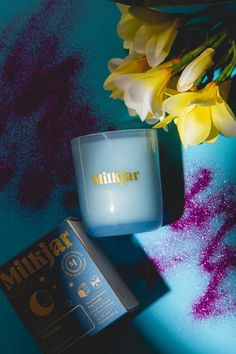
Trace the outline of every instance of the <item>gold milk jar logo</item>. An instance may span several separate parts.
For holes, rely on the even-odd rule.
[[[48,243],[40,242],[36,247],[34,251],[31,251],[26,255],[14,260],[6,272],[0,272],[0,281],[2,281],[5,287],[9,291],[13,289],[13,288],[21,283],[26,279],[31,277],[35,273],[44,267],[53,268],[57,257],[72,247],[73,245],[69,238],[70,235],[68,231],[64,231],[58,238],[55,238]]]
[[[119,172],[103,172],[92,176],[92,180],[95,185],[117,184],[121,186],[128,182],[138,181],[140,178],[140,174],[138,171],[132,172],[126,172],[122,170]]]

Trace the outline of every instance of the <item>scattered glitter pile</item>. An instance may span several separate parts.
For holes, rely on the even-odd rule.
[[[217,185],[212,171],[204,168],[197,171],[189,178],[190,182],[185,197],[185,206],[183,216],[178,220],[167,228],[166,234],[160,240],[154,239],[147,248],[149,255],[159,272],[166,276],[177,264],[181,263],[190,268],[198,265],[204,278],[208,283],[201,296],[194,303],[191,311],[195,318],[205,318],[224,314],[236,310],[235,288],[231,280],[231,276],[232,270],[236,268],[236,247],[228,242],[228,237],[236,224],[236,188],[228,183],[221,186]]]
[[[63,52],[63,41],[70,27],[72,13],[78,21],[81,13],[76,13],[73,2],[55,1],[44,1],[41,9],[28,20],[23,29],[16,31],[14,24],[10,24],[15,30],[3,31],[0,36],[1,56],[0,79],[0,108],[1,112],[0,131],[1,136],[0,153],[0,190],[2,190],[11,182],[15,189],[18,202],[22,205],[37,209],[42,208],[52,196],[55,188],[59,188],[65,207],[70,208],[77,203],[72,182],[74,178],[70,145],[71,138],[76,136],[95,132],[98,130],[99,120],[93,113],[91,107],[81,99],[81,88],[78,75],[84,70],[81,54],[77,52],[66,56]]]

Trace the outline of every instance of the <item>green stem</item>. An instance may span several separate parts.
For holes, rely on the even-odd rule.
[[[221,44],[222,42],[222,36],[224,41],[227,36],[227,32],[224,30],[210,38],[206,43],[206,47],[211,47],[213,48],[214,43],[220,42],[218,43]]]
[[[224,67],[225,64],[229,61],[231,56],[232,56],[234,50],[233,45],[233,41],[231,41],[233,40],[229,41],[229,46],[230,44],[229,50],[222,56],[219,59],[216,65],[215,64],[215,69],[218,69]]]
[[[234,41],[233,40],[233,44],[229,50],[229,53],[233,53],[233,57],[229,64],[225,67],[219,76],[215,81],[219,86],[221,83],[229,78],[230,78],[231,75],[236,65],[236,45]]]
[[[194,83],[194,87],[197,88],[202,82],[208,71],[209,70],[205,70],[201,75]]]
[[[227,33],[228,32],[224,31],[219,34],[215,35],[205,42],[205,43],[186,54],[177,64],[173,65],[172,70],[173,75],[174,75],[180,71],[186,66],[203,52],[206,48],[211,47],[215,49],[219,47],[227,37]]]
[[[231,44],[231,46],[228,51],[226,55],[225,62],[228,60],[229,60],[229,59],[234,52],[234,41],[232,41]]]
[[[200,45],[202,46],[198,47],[191,51],[182,58],[179,62],[174,65],[173,64],[172,71],[173,75],[174,75],[180,71],[187,65],[204,51],[205,47],[204,45]]]
[[[223,35],[219,37],[211,46],[211,48],[216,49],[224,42],[227,37],[227,33],[226,32],[222,34]]]

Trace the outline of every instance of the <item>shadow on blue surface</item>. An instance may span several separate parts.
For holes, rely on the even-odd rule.
[[[167,134],[162,128],[159,132],[159,140],[160,162],[161,178],[162,184],[163,206],[163,225],[168,225],[180,218],[183,212],[184,208],[184,186],[183,167],[181,147],[181,142],[175,125],[171,125]]]
[[[140,309],[142,310],[153,303],[159,298],[167,293],[169,289],[157,271],[152,263],[148,258],[144,251],[131,234],[126,236],[118,237],[112,237],[100,239],[97,241],[114,265],[137,298],[140,304]]]
[[[80,347],[79,352],[82,354],[119,354],[123,353],[138,354],[162,354],[162,352],[153,348],[147,340],[143,337],[141,333],[138,333],[136,328],[130,323],[132,322],[128,320],[124,320],[120,322],[113,325],[99,335],[90,342],[86,344],[82,347]],[[75,354],[73,351],[67,354]]]
[[[137,298],[140,304],[139,311],[142,311],[167,293],[169,289],[167,285],[158,273],[145,253],[132,235],[127,235],[120,237],[109,237],[97,240],[98,245],[102,247],[104,251],[107,255]],[[133,353],[134,349],[136,354],[142,354],[146,353],[151,354],[157,353],[157,351],[154,352],[150,345],[138,330],[135,325],[128,317],[114,324],[100,334],[89,343],[85,343],[83,350],[83,354],[119,354],[123,352],[125,347],[125,353]],[[134,317],[131,313],[130,318]],[[136,311],[133,315],[137,315]]]

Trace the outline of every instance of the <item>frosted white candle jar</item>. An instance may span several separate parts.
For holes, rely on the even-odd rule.
[[[82,219],[87,232],[89,235],[98,237],[137,233],[153,230],[161,226],[162,220],[162,202],[158,147],[157,135],[156,130],[148,129],[134,129],[93,134],[72,139],[72,150],[78,190],[81,213]]]

